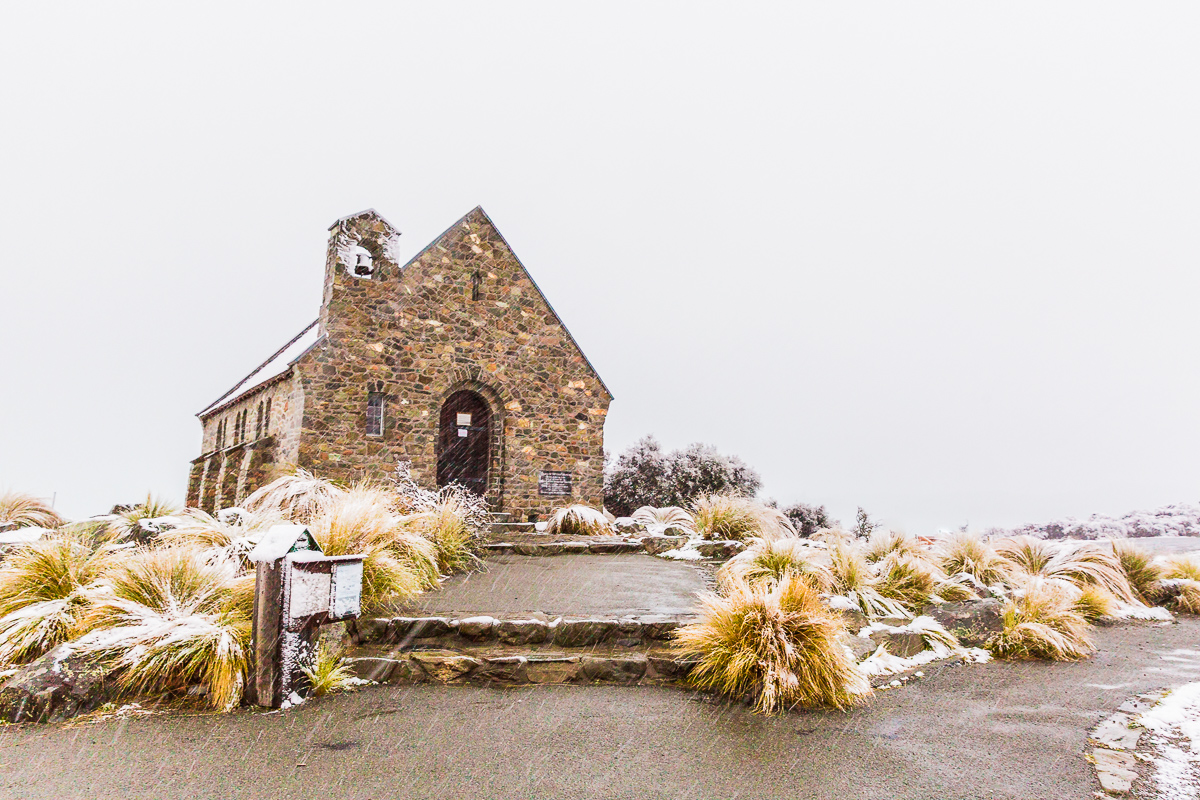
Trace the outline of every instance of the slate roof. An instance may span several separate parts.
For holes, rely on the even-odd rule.
[[[224,405],[235,401],[250,392],[277,378],[281,377],[289,372],[293,364],[319,341],[318,330],[318,319],[314,321],[232,388],[196,415],[203,418]]]

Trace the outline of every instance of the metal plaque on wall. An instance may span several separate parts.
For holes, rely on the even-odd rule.
[[[573,474],[568,471],[539,471],[538,488],[539,495],[546,496],[571,496]]]

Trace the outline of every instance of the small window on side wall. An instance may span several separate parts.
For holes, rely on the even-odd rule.
[[[385,395],[379,391],[369,391],[368,395],[367,410],[367,428],[366,432],[368,436],[382,436],[384,431],[384,417]]]
[[[264,418],[263,433],[265,435],[270,435],[271,408],[272,398],[268,397],[266,401]]]

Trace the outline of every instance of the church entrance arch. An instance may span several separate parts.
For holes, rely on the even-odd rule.
[[[455,392],[446,399],[441,408],[439,422],[437,482],[439,487],[458,482],[480,497],[486,494],[491,450],[491,409],[485,399],[476,392],[464,389]]]

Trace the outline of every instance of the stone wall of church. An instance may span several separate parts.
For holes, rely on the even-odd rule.
[[[217,408],[202,419],[202,455],[191,463],[186,505],[214,513],[221,509],[240,504],[244,498],[279,475],[294,470],[298,455],[303,409],[303,393],[294,375],[288,375]],[[238,431],[239,419],[245,419],[244,432]],[[223,423],[223,441],[217,437]],[[260,407],[263,415],[260,423],[258,415]]]
[[[492,410],[491,459],[487,496],[493,507],[522,520],[571,502],[602,505],[603,427],[611,398],[483,210],[475,209],[403,268],[390,260],[388,244],[380,241],[379,218],[359,217],[338,222],[330,239],[322,328],[325,338],[296,364],[303,396],[303,418],[296,463],[317,473],[346,481],[391,476],[398,461],[411,461],[415,478],[424,485],[436,485],[438,414],[444,400],[460,387],[476,391],[487,400]],[[353,244],[383,254],[371,279],[356,277],[346,268]],[[540,496],[538,478],[541,471],[568,472],[572,477],[571,496]],[[367,436],[367,397],[372,390],[386,395],[383,435]]]

